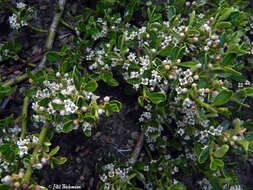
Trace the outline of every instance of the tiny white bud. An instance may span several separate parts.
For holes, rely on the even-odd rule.
[[[101,115],[105,112],[104,111],[103,109],[98,109],[98,114]]]
[[[12,181],[13,180],[11,176],[9,175],[5,176],[5,177],[1,179],[1,182],[4,184],[10,184]]]
[[[238,139],[238,136],[234,136],[231,138],[235,141],[239,140]]]
[[[195,36],[193,39],[194,42],[197,42],[198,40],[197,36],[196,38]]]
[[[197,68],[201,68],[202,66],[202,64],[200,62],[198,65],[197,63]]]
[[[40,106],[39,109],[40,111],[44,111],[46,109],[42,106]]]
[[[37,163],[35,167],[35,168],[39,170],[43,168],[43,165],[41,163]]]
[[[42,165],[43,164],[46,164],[47,162],[47,160],[44,156],[41,160]]]
[[[199,78],[199,76],[197,75],[195,75],[193,76],[194,80],[198,80]]]
[[[204,51],[208,51],[209,49],[208,45],[207,47],[206,45],[204,48]]]
[[[205,91],[205,93],[210,93],[210,89],[208,88],[206,88]]]
[[[104,96],[104,101],[106,102],[110,101],[110,97],[106,96],[105,98]]]
[[[181,37],[184,37],[185,35],[182,31],[180,34]]]
[[[192,83],[192,88],[194,88],[198,85],[196,83]]]
[[[64,116],[65,114],[65,110],[61,110],[60,113],[61,116]]]
[[[151,49],[152,54],[153,53],[156,53],[156,49],[152,48],[154,49]]]
[[[86,112],[87,111],[87,107],[83,106],[81,109],[82,112]]]
[[[56,77],[60,77],[61,75],[58,71],[56,74]]]
[[[182,91],[182,93],[187,93],[188,89],[187,88],[183,88]]]
[[[209,48],[212,44],[212,42],[210,41],[208,41],[207,46],[209,46]]]
[[[177,61],[177,63],[181,63],[181,59],[177,59],[176,63]]]
[[[170,66],[169,65],[165,65],[165,69],[168,70],[170,69]]]
[[[210,68],[214,67],[213,66],[213,65],[209,63],[208,66]]]

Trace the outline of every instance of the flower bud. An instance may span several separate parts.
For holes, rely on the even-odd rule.
[[[238,136],[234,136],[232,137],[233,141],[237,141],[238,140]]]
[[[56,75],[56,77],[60,77],[61,76],[60,72],[57,72]]]
[[[193,76],[194,80],[198,80],[199,78],[199,76],[197,75],[195,75]]]
[[[81,106],[81,111],[84,112],[88,111],[87,110],[87,107],[83,106],[82,108]]]
[[[22,187],[23,190],[27,190],[29,186],[28,184],[23,184]]]
[[[168,70],[170,69],[170,66],[169,65],[165,65],[165,69]]]
[[[104,96],[104,101],[107,102],[111,101],[110,100],[110,97],[106,96],[105,98]]]
[[[105,112],[104,111],[103,109],[98,109],[98,114],[101,115]]]
[[[10,184],[12,182],[13,178],[9,175],[5,176],[5,177],[1,179],[1,182],[4,184]]]
[[[16,188],[20,187],[20,182],[15,182],[14,185],[15,189]]]
[[[77,119],[73,121],[74,125],[77,125],[75,126],[79,125],[79,121]]]
[[[205,93],[210,93],[210,89],[208,88],[206,88],[205,91]]]
[[[35,168],[39,170],[43,168],[43,165],[41,163],[37,163],[35,167]]]

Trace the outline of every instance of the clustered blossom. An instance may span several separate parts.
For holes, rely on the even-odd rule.
[[[119,167],[112,163],[111,163],[109,164],[108,164],[103,167],[106,173],[105,173],[102,175],[100,175],[100,180],[105,183],[104,190],[108,190],[112,189],[110,188],[111,186],[110,181],[112,178],[116,178],[122,182],[124,182],[128,177],[128,173],[132,170],[132,166],[123,168]]]
[[[30,7],[26,8],[26,4],[25,4],[21,2],[19,2],[18,4],[17,2],[16,8],[17,6],[17,11],[15,12],[10,16],[9,17],[9,23],[11,28],[15,30],[17,30],[23,27],[28,25],[27,21],[23,18],[22,12],[25,11],[29,14],[33,11],[32,10]]]
[[[37,138],[39,137],[34,136],[30,137],[32,136],[28,136],[27,138],[23,139],[19,139],[17,142],[17,143],[19,150],[19,157],[22,158],[23,158],[23,156],[28,154],[29,146],[30,145],[35,145],[37,144],[39,139]]]
[[[58,83],[54,81],[51,82],[47,80],[43,81],[43,84],[45,88],[41,90],[38,90],[35,96],[35,100],[36,100],[32,105],[32,107],[36,112],[41,113],[45,112],[54,116],[59,115],[63,116],[68,115],[75,114],[78,110],[78,106],[74,105],[76,104],[71,100],[74,96],[78,95],[78,93],[73,83],[73,79],[68,76],[70,75],[66,74],[65,74],[61,80],[66,82],[65,86],[62,82]],[[42,114],[38,114],[33,116],[35,121],[40,122],[46,122],[45,118]],[[39,101],[45,98],[49,98],[52,100],[48,103],[47,107],[41,106],[39,106]],[[84,91],[83,94],[88,94],[85,99],[90,99],[93,94],[92,93],[88,93]],[[61,105],[63,109],[59,110],[55,109],[54,107],[55,103],[57,105]],[[58,93],[61,93],[66,98],[63,100],[58,97]],[[59,73],[55,74],[59,77],[60,77]]]

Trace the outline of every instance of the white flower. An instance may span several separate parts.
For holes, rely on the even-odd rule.
[[[37,163],[35,167],[35,168],[39,170],[43,168],[43,165],[41,163]]]
[[[26,4],[22,3],[24,2],[20,2],[16,4],[16,6],[18,9],[22,9],[26,7]]]
[[[106,96],[105,98],[104,96],[104,101],[107,102],[111,101],[110,100],[110,97]]]
[[[5,176],[5,177],[1,179],[1,182],[4,184],[10,184],[12,181],[13,180],[11,176],[9,175]]]
[[[34,136],[33,136],[32,140],[33,144],[37,144],[39,140],[38,137]]]
[[[98,114],[101,115],[105,112],[104,109],[98,109]]]

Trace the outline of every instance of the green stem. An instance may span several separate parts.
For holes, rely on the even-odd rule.
[[[25,173],[24,180],[24,184],[29,184],[33,169],[34,168],[32,168],[36,160],[36,159],[38,152],[42,145],[44,141],[45,137],[47,133],[48,128],[44,126],[41,131],[40,134],[38,143],[34,149],[31,159],[31,160],[27,169]]]
[[[67,23],[67,22],[62,19],[61,18],[61,22],[63,25],[71,30],[75,31],[75,28],[71,25]]]
[[[46,33],[48,33],[48,30],[40,29],[29,24],[27,26],[31,29],[37,32]]]
[[[2,86],[4,87],[11,86],[14,84],[18,83],[26,79],[27,77],[27,75],[25,74],[22,75],[17,77],[18,78],[12,79],[11,79],[3,84]]]
[[[22,116],[23,114],[22,123],[22,129],[21,138],[23,139],[25,137],[27,126],[27,121],[28,111],[29,99],[30,99],[29,97],[25,97],[24,99],[23,108],[23,112]]]
[[[131,155],[131,159],[133,165],[137,160],[141,151],[141,150],[143,146],[144,135],[145,134],[141,133],[137,142],[134,150],[132,154]]]
[[[55,15],[49,31],[47,31],[48,35],[48,37],[45,45],[47,49],[51,49],[52,48],[55,35],[56,29],[58,25],[64,10],[64,6],[65,6],[67,0],[63,0],[59,2],[60,12],[56,13],[56,15]],[[12,79],[8,81],[3,84],[3,87],[10,86],[20,82],[26,79],[27,79],[27,74],[24,74],[14,79]],[[45,68],[46,59],[45,55],[42,59],[42,60],[38,66],[32,72],[32,74],[34,74],[38,71]]]

